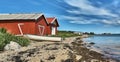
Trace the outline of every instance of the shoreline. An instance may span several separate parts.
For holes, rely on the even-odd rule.
[[[96,46],[96,44],[97,42],[94,43],[94,40],[92,40],[93,42],[92,43],[94,43],[94,45],[90,47],[87,47],[89,49],[93,50],[92,50],[102,54],[106,56],[107,57],[111,58],[111,59],[116,60],[117,62],[120,62],[120,58],[119,57],[120,57],[120,52],[116,50],[116,51],[115,50],[112,50],[112,48],[108,47],[105,48],[105,46],[101,46],[97,44]],[[86,40],[82,40],[88,44],[92,42],[88,40],[87,42]],[[98,39],[99,40],[99,39]],[[97,41],[97,40],[96,40]],[[104,47],[104,48],[103,48]]]
[[[102,54],[95,51],[91,50],[87,48],[86,47],[86,43],[80,39],[82,38],[80,37],[70,37],[72,38],[68,38],[62,42],[58,42],[42,41],[32,41],[30,45],[26,47],[22,47],[19,51],[7,51],[0,53],[0,62],[21,62],[19,61],[24,62],[22,61],[26,62],[24,61],[29,62],[56,62],[54,61],[59,62],[68,62],[66,61],[71,62],[69,61],[74,62],[94,62],[96,61],[101,62],[99,61],[104,62],[118,62],[116,61],[111,58],[106,57]]]
[[[82,41],[79,37],[76,41],[77,42],[73,42],[74,46],[74,48],[77,52],[77,54],[81,55],[85,58],[80,60],[82,61],[80,62],[84,61],[89,62],[92,60],[93,60],[100,62],[118,62],[118,60],[116,60],[110,57],[108,57],[101,53],[103,52],[103,51],[99,49],[95,48],[97,49],[93,48],[95,49],[91,48],[89,48],[86,46],[93,47],[89,45],[91,44],[84,42],[86,41]],[[82,51],[81,52],[81,50],[82,50]],[[94,62],[95,61],[93,61],[93,62]]]

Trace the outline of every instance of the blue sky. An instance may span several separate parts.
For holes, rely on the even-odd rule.
[[[67,30],[76,31],[89,32],[102,33],[106,32],[115,33],[120,33],[120,0],[1,0],[0,5],[0,13],[40,13],[42,12],[47,17],[55,17],[57,18],[60,25],[59,30]]]

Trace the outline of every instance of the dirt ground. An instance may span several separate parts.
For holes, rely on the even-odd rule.
[[[25,47],[23,47],[17,51],[4,51],[0,53],[0,62],[117,62],[109,58],[103,57],[105,56],[101,54],[86,48],[85,46],[86,44],[78,37],[69,37],[71,38],[66,38],[64,41],[60,42],[44,41],[31,41],[31,44],[29,46]]]

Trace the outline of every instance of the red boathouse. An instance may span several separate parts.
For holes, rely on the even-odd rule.
[[[50,27],[51,25],[50,26],[44,15],[39,13],[40,14],[36,13],[38,14],[0,14],[0,28],[4,28],[8,30],[6,31],[12,34],[19,35],[27,34],[40,35],[52,35],[48,32],[50,31],[52,31],[48,29],[49,25]]]
[[[57,20],[54,16],[53,18],[46,18],[49,24],[48,29],[48,34],[51,35],[56,35],[57,33],[57,27],[59,27],[59,25]]]

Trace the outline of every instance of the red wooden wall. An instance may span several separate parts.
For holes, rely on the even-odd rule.
[[[45,28],[44,27],[44,31],[43,35],[48,35],[47,31],[48,33],[47,29],[49,28],[47,28],[48,24],[46,21],[45,17],[43,16],[41,17],[40,17],[36,23],[35,28],[36,30],[35,31],[37,35],[40,35],[39,28],[38,30],[38,25],[44,26]]]
[[[35,23],[32,21],[26,20],[28,21],[23,20],[19,20],[15,21],[9,20],[10,21],[7,20],[5,21],[0,21],[0,28],[3,28],[7,29],[8,32],[12,34],[21,34],[19,29],[18,26],[19,22],[20,23],[24,24],[22,25],[21,26],[23,33],[24,34],[28,34],[29,33],[34,34],[35,33],[34,29],[35,30],[34,26],[35,28]]]
[[[50,35],[51,35],[52,29],[50,24],[48,27],[47,25],[47,34]]]

